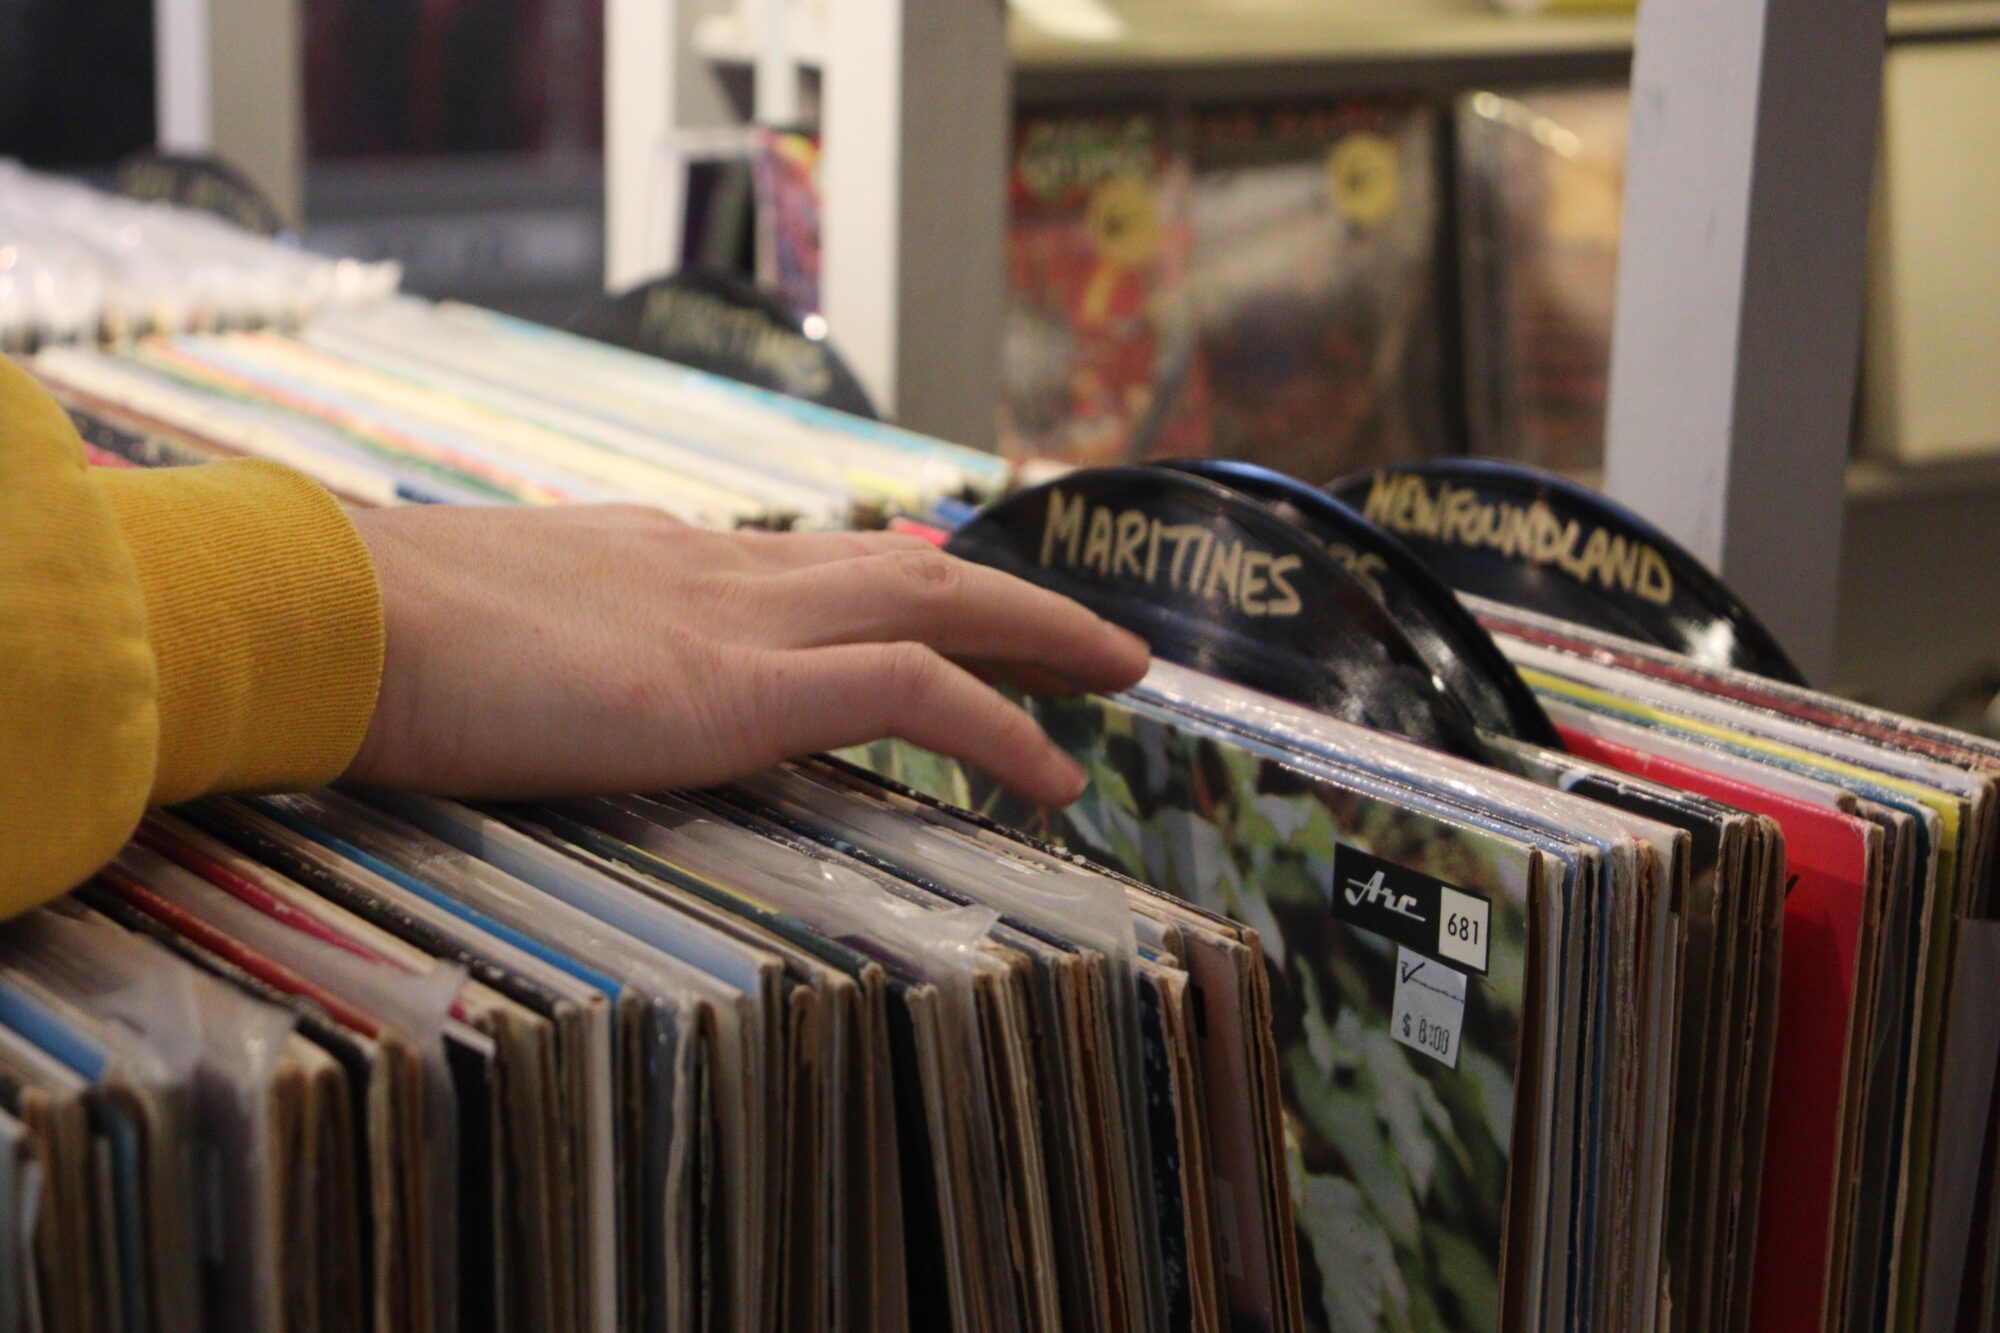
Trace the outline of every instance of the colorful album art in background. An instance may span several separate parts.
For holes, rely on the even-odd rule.
[[[1437,452],[1444,445],[1434,273],[1437,236],[1436,117],[1429,109],[1395,102],[1356,102],[1312,106],[1219,108],[1184,114],[1030,119],[1019,127],[1010,184],[1009,295],[1001,432],[1005,452],[1092,465],[1175,455],[1241,457],[1314,478],[1346,467]]]
[[[1274,1033],[1283,1087],[1288,1160],[1308,1324],[1329,1329],[1420,1328],[1491,1329],[1499,1327],[1501,1252],[1526,982],[1530,853],[1516,843],[1362,794],[1108,697],[1032,700],[1035,717],[1091,774],[1084,797],[1061,812],[1029,808],[954,762],[899,742],[883,742],[853,756],[887,777],[1032,831],[1259,931],[1271,977]],[[1475,893],[1492,905],[1486,974],[1448,973],[1464,980],[1463,1028],[1448,1043],[1450,1060],[1397,1034],[1399,973],[1411,968],[1443,970],[1387,936],[1351,925],[1331,909],[1356,856]]]
[[[1153,114],[1025,120],[1017,129],[1009,189],[1006,313],[1000,429],[1003,451],[1014,457],[1050,457],[1086,464],[1205,452],[1210,435],[1208,398],[1187,301],[1189,238],[1186,159],[1173,150],[1170,123]]]
[[[1622,87],[1575,87],[1508,94],[1480,91],[1461,98],[1458,110],[1460,250],[1464,295],[1467,390],[1472,451],[1567,471],[1597,469],[1602,461],[1612,318],[1629,118],[1629,93]]]
[[[1212,432],[1205,454],[1253,461],[1311,480],[1325,480],[1342,468],[1433,454],[1444,447],[1435,271],[1439,219],[1435,113],[1429,108],[1384,101],[1357,101],[1328,106],[1217,110],[1194,114],[1185,131],[1191,162],[1192,249],[1188,295],[1212,402]]]
[[[800,130],[759,128],[752,172],[757,204],[756,240],[758,281],[801,315],[820,311],[820,228],[819,183],[820,144],[817,136]]]

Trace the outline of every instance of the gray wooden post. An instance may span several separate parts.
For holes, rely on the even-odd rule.
[[[302,223],[304,152],[302,25],[297,0],[154,0],[157,145],[166,151],[215,154],[241,171],[263,191],[287,225]]]
[[[1832,658],[1844,485],[1860,339],[1866,228],[1880,101],[1887,0],[1649,0],[1640,8],[1635,45],[1632,122],[1608,407],[1605,490],[1654,521],[1719,570],[1814,680],[1825,680]]]
[[[883,410],[906,427],[970,445],[992,447],[995,441],[1004,292],[1005,188],[1010,127],[1010,67],[1003,0],[830,0],[824,65],[822,187],[822,303],[832,337]]]

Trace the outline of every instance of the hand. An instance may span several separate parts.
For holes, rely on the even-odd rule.
[[[388,638],[379,701],[367,736],[346,777],[360,782],[464,797],[541,797],[709,785],[745,775],[790,757],[895,736],[965,761],[1040,804],[1064,805],[1081,794],[1086,776],[1022,710],[981,681],[984,677],[1039,692],[1119,690],[1143,675],[1149,660],[1144,642],[1068,600],[898,534],[721,534],[691,528],[650,510],[617,505],[529,509],[419,507],[362,512],[354,517],[378,569]]]

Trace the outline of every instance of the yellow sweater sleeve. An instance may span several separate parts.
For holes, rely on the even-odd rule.
[[[68,415],[20,369],[0,356],[0,916],[10,916],[71,887],[115,855],[146,807],[217,791],[305,788],[331,781],[352,761],[372,714],[382,661],[383,622],[373,566],[350,520],[330,494],[288,468],[247,460],[163,470],[90,469]]]

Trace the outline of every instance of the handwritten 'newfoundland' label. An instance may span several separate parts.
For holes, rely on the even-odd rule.
[[[1667,606],[1674,597],[1674,577],[1666,556],[1650,544],[1600,526],[1586,526],[1581,520],[1560,518],[1544,499],[1523,502],[1488,497],[1472,488],[1441,481],[1433,487],[1420,475],[1379,473],[1374,478],[1363,508],[1366,517],[1405,537],[1416,537],[1450,546],[1488,550],[1514,561],[1558,570],[1579,583],[1621,592],[1657,606]]]
[[[1051,487],[1039,554],[1042,568],[1081,571],[1109,581],[1125,580],[1224,603],[1249,617],[1295,617],[1304,606],[1292,576],[1302,568],[1301,556],[1260,549],[1241,539],[1219,534],[1214,528],[1193,523],[1173,524],[1137,509],[1118,509]]]

